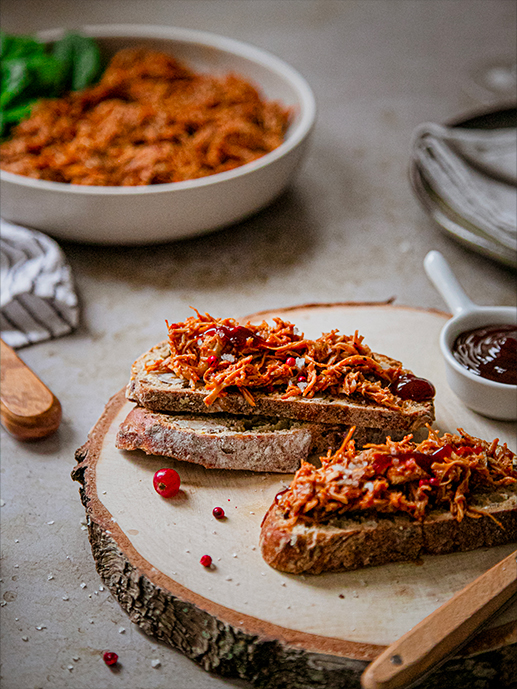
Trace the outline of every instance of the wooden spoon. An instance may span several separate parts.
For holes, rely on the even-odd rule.
[[[1,406],[0,411],[1,423],[12,435],[21,440],[31,440],[43,438],[56,431],[60,424],[62,416],[62,411],[60,402],[44,384],[3,340],[0,340],[1,382],[0,389]]]
[[[406,689],[434,668],[462,645],[517,592],[517,550],[476,579],[390,646],[368,666],[361,678],[362,689]]]

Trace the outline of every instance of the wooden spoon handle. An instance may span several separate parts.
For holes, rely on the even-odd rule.
[[[61,421],[62,413],[60,402],[44,384],[3,340],[0,340],[0,354],[1,368],[0,393],[1,403],[0,413],[2,425],[14,436],[22,440],[32,440],[46,437],[57,430]]]
[[[505,603],[517,592],[517,550],[476,579],[390,646],[367,667],[361,678],[362,689],[395,689],[406,688],[420,678],[444,659],[460,646]]]

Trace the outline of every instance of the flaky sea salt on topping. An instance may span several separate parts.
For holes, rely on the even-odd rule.
[[[160,381],[165,383],[169,383],[176,379],[177,378],[175,374],[171,373],[161,373],[157,375],[157,377]]]

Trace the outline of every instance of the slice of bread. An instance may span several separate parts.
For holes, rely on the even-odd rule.
[[[192,389],[186,380],[180,379],[172,373],[160,373],[147,370],[147,366],[169,354],[168,342],[162,342],[138,358],[132,366],[131,376],[127,389],[127,398],[141,406],[154,411],[191,413],[196,414],[228,413],[240,415],[256,414],[263,416],[321,423],[374,428],[399,434],[412,432],[434,421],[434,406],[432,400],[421,402],[406,399],[398,410],[346,396],[335,397],[324,395],[310,398],[296,397],[284,399],[280,393],[259,394],[254,392],[255,406],[250,405],[243,396],[237,393],[229,393],[219,397],[209,406],[204,403],[209,393],[203,388]],[[382,355],[374,355],[388,365],[398,365],[396,361]]]
[[[220,415],[167,414],[148,411],[136,406],[119,428],[115,444],[119,449],[132,450],[139,449],[149,454],[168,456],[179,460],[199,464],[208,468],[290,473],[296,471],[302,459],[308,458],[312,437],[308,425],[293,423],[264,423],[264,419],[249,419],[248,423]]]
[[[318,574],[324,571],[343,571],[400,561],[414,560],[425,554],[441,554],[471,550],[487,546],[500,545],[517,541],[517,489],[508,486],[497,493],[475,501],[486,513],[478,518],[465,516],[461,522],[456,521],[449,512],[434,511],[421,523],[404,514],[336,517],[323,524],[307,519],[301,519],[294,525],[285,519],[278,505],[273,504],[267,512],[262,525],[260,543],[263,558],[269,565],[281,571],[298,574],[303,573]],[[500,525],[495,522],[489,515],[495,517]]]
[[[356,449],[351,432],[336,453],[322,458],[320,467],[304,463],[287,489],[278,494],[265,516],[261,526],[260,545],[264,560],[274,568],[292,573],[351,570],[367,566],[414,559],[426,554],[440,554],[470,550],[517,541],[517,457],[506,446],[476,438],[459,429],[459,435],[445,433],[441,436],[429,427],[427,439],[416,444],[409,435],[399,442],[388,438],[385,443]]]
[[[329,448],[337,450],[349,428],[337,426],[255,416],[172,414],[153,412],[138,406],[130,411],[124,422],[120,425],[116,439],[118,449],[129,450],[139,449],[148,454],[172,457],[178,460],[191,462],[210,468],[269,472],[292,473],[298,469],[302,460],[306,460],[311,453],[324,453]],[[385,434],[377,429],[357,428],[354,437],[357,444],[380,441]]]

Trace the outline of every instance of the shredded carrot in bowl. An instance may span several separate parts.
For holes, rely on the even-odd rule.
[[[56,99],[39,101],[34,107],[30,117],[15,127],[10,138],[0,145],[0,168],[13,173],[39,179],[83,185],[124,186],[150,185],[196,179],[239,167],[256,159],[275,149],[283,142],[292,117],[291,111],[278,102],[265,99],[253,85],[239,75],[231,74],[222,77],[194,72],[170,55],[141,48],[121,50],[114,56],[98,85]]]

